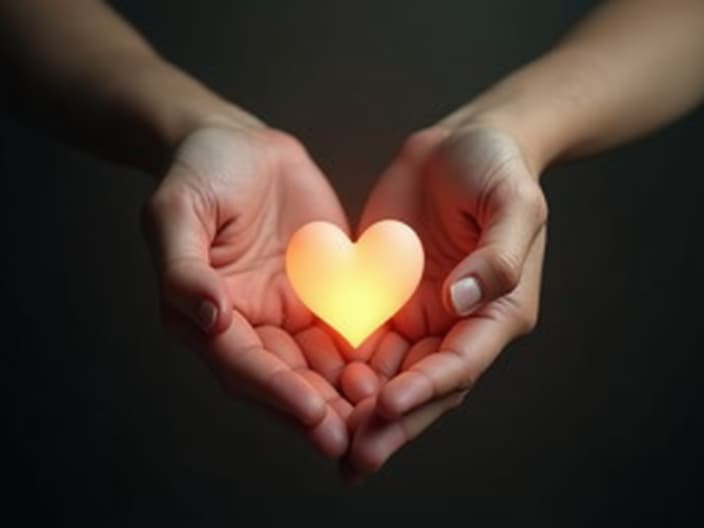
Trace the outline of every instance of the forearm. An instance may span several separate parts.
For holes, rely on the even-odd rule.
[[[9,110],[31,120],[64,140],[112,160],[156,171],[166,159],[175,145],[191,130],[202,124],[223,121],[256,126],[255,119],[222,99],[160,57],[146,42],[107,5],[96,0],[73,0],[69,2],[50,0],[0,0],[0,28],[5,41],[2,54],[13,74],[11,83],[6,87]]]
[[[704,3],[700,0],[614,0],[603,5],[582,23],[554,50],[505,79],[449,118],[444,122],[455,127],[478,122],[484,122],[508,129],[517,136],[537,172],[554,161],[598,152],[648,132],[673,120],[700,102],[704,94]]]

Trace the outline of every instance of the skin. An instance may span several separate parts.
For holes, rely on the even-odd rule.
[[[282,270],[285,246],[293,231],[310,220],[329,220],[349,232],[342,209],[323,175],[293,136],[273,129],[214,93],[163,59],[107,5],[98,1],[0,0],[0,33],[3,37],[2,58],[13,80],[2,87],[12,113],[89,152],[150,171],[159,186],[144,208],[144,228],[158,279],[164,324],[199,353],[228,392],[250,400],[301,430],[323,454],[340,459],[343,477],[354,482],[380,469],[393,454],[461,402],[481,374],[513,339],[531,330],[537,319],[547,208],[538,180],[545,167],[571,158],[597,153],[663,126],[698,104],[704,95],[704,4],[699,0],[616,0],[604,3],[550,52],[515,72],[438,123],[412,135],[373,189],[356,234],[379,218],[398,217],[414,227],[423,241],[428,261],[422,283],[406,307],[355,351],[316,319],[296,300]],[[459,315],[449,290],[458,279],[473,276],[481,288],[481,301],[469,315]]]
[[[416,228],[429,255],[425,277],[418,293],[387,327],[395,346],[375,351],[370,362],[386,381],[377,395],[360,403],[349,419],[354,431],[349,452],[343,462],[343,474],[352,482],[380,469],[392,455],[446,413],[459,405],[479,376],[511,341],[533,328],[537,318],[541,268],[546,237],[547,207],[537,182],[546,167],[566,160],[600,152],[663,126],[697,105],[704,96],[704,3],[694,0],[623,0],[604,3],[544,56],[515,72],[432,127],[412,136],[373,190],[362,218],[362,227],[383,216],[398,215]],[[483,289],[482,306],[468,317],[460,317],[448,302],[450,286],[457,278],[475,275]]]
[[[362,217],[360,229],[388,215],[401,219],[417,230],[427,254],[424,276],[416,293],[386,328],[391,345],[375,349],[370,361],[385,382],[379,393],[358,405],[350,420],[356,424],[351,449],[344,462],[364,474],[380,468],[392,453],[416,436],[439,416],[459,404],[477,379],[509,342],[532,329],[537,319],[540,278],[545,242],[546,204],[535,175],[528,169],[519,149],[511,137],[495,130],[479,128],[453,134],[437,126],[415,135],[405,145],[398,158],[382,176],[370,197]],[[460,317],[454,311],[447,297],[448,285],[462,275],[481,276],[485,294],[493,297],[468,317]]]
[[[288,240],[298,227],[314,220],[327,220],[347,230],[344,214],[330,186],[299,143],[286,134],[263,128],[246,130],[223,127],[203,128],[188,136],[175,153],[173,164],[145,209],[144,224],[161,281],[163,319],[168,327],[197,349],[230,393],[265,404],[296,420],[323,454],[339,457],[347,448],[346,420],[352,409],[331,384],[332,377],[322,369],[312,369],[316,353],[342,360],[332,341],[304,339],[315,329],[316,321],[294,294],[285,275],[284,256]]]

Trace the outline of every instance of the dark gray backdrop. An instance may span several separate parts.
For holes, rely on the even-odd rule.
[[[702,147],[704,113],[700,110],[667,130],[618,151],[550,171],[543,181],[551,209],[540,326],[532,336],[510,347],[480,382],[465,405],[393,459],[385,470],[359,489],[347,490],[337,482],[333,466],[314,455],[304,441],[247,408],[224,397],[203,365],[159,329],[151,270],[138,229],[138,209],[153,186],[145,175],[89,159],[6,120],[1,131],[3,290],[5,294],[5,379],[10,390],[5,478],[14,492],[5,497],[29,524],[40,517],[103,526],[234,526],[257,514],[260,521],[324,523],[439,520],[471,526],[660,526],[693,524],[702,484],[704,434],[701,343]],[[371,183],[408,133],[443,116],[507,72],[540,53],[593,4],[589,1],[279,2],[258,0],[181,2],[129,0],[115,4],[165,56],[272,124],[297,134],[329,175],[352,217],[356,218]]]

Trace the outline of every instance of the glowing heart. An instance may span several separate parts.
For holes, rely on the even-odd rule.
[[[424,262],[423,248],[415,232],[404,223],[394,220],[385,220],[374,224],[365,231],[356,243],[352,243],[345,233],[334,224],[319,221],[306,224],[295,233],[289,243],[286,256],[286,269],[291,285],[300,299],[311,311],[341,334],[352,346],[357,347],[375,330],[396,313],[414,292],[421,278]]]

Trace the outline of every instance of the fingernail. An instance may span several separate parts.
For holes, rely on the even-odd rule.
[[[461,316],[469,315],[477,306],[482,296],[481,289],[477,280],[473,277],[466,277],[455,282],[450,289],[451,302],[457,314]]]
[[[201,303],[196,314],[198,323],[205,332],[210,331],[215,324],[218,314],[218,310],[212,302],[206,300]]]

